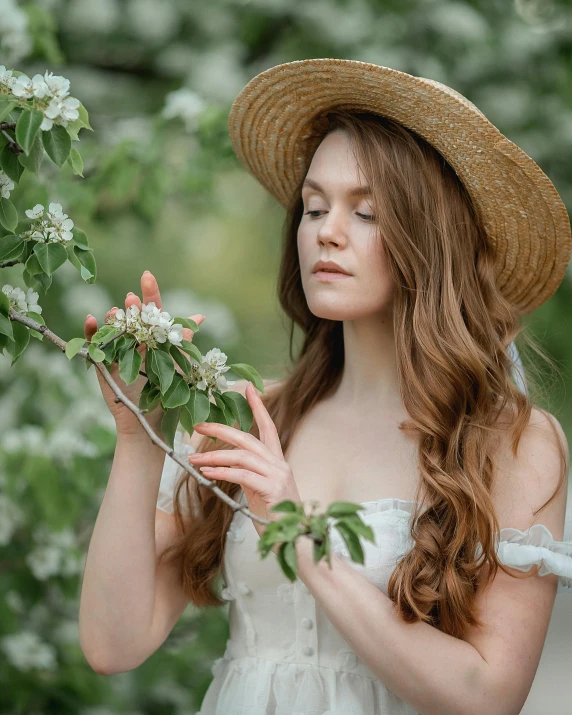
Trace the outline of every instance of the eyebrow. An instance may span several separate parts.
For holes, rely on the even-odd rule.
[[[362,196],[371,194],[371,187],[367,186],[360,186],[352,188],[347,192],[348,196]],[[325,193],[322,187],[316,182],[311,179],[307,178],[303,181],[303,186],[307,186],[312,188],[321,193]]]

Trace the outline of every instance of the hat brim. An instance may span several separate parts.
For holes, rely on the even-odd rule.
[[[523,314],[529,313],[551,297],[564,277],[572,249],[571,227],[566,208],[553,184],[532,158],[507,138],[465,97],[443,84],[390,68],[356,60],[320,58],[284,63],[265,70],[253,78],[236,97],[229,114],[228,125],[231,142],[238,159],[281,205],[288,209],[322,137],[315,134],[314,122],[318,116],[333,108],[374,113],[389,117],[417,133],[437,149],[453,168],[465,186],[483,222],[488,238],[496,250],[496,281],[503,295]]]

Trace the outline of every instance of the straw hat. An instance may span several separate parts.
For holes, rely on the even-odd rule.
[[[320,58],[283,63],[256,75],[237,96],[231,108],[228,121],[231,143],[238,158],[252,175],[286,208],[290,206],[297,186],[307,172],[313,153],[323,137],[318,117],[333,108],[375,113],[389,117],[414,131],[436,148],[454,169],[465,186],[482,218],[488,238],[497,250],[496,279],[502,293],[523,315],[531,312],[551,297],[563,279],[572,248],[570,221],[565,206],[551,181],[528,155],[508,139],[464,96],[442,83],[370,63],[344,59]]]

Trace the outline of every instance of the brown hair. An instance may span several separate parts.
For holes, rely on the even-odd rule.
[[[333,111],[316,119],[324,134],[339,128],[349,135],[359,167],[373,189],[374,220],[384,240],[378,242],[395,285],[392,308],[401,397],[411,419],[400,424],[400,429],[414,430],[419,436],[418,460],[420,479],[410,530],[414,545],[398,562],[389,582],[388,594],[405,622],[425,621],[458,638],[470,627],[483,625],[474,612],[477,576],[485,563],[489,565],[486,583],[492,583],[498,568],[518,578],[535,574],[510,573],[496,558],[495,535],[499,528],[491,495],[497,438],[507,425],[511,428],[513,456],[530,418],[537,386],[533,364],[526,374],[527,394],[512,381],[517,368],[506,348],[518,338],[518,348],[530,347],[553,368],[554,363],[523,327],[522,317],[500,292],[495,282],[494,254],[469,195],[450,164],[425,140],[400,124],[379,115]],[[280,436],[284,453],[300,420],[316,404],[335,390],[341,380],[344,362],[342,322],[318,318],[309,311],[302,285],[297,247],[297,231],[303,211],[300,185],[285,220],[278,288],[279,301],[290,322],[290,370],[283,382],[261,396]],[[180,470],[182,478],[174,498],[180,537],[166,552],[181,562],[184,589],[195,606],[224,605],[213,589],[222,564],[226,535],[234,512],[208,489],[200,488],[192,477]],[[200,508],[198,514],[182,517],[178,502],[179,489],[186,483],[188,499],[189,478]],[[567,465],[564,447],[556,434],[562,457],[562,475],[557,491],[541,508],[549,504],[566,482]],[[226,442],[203,439],[199,451],[233,448]],[[293,356],[294,325],[298,325],[304,336],[299,356]],[[236,500],[241,486],[219,480],[220,488]],[[482,544],[482,555],[476,558],[477,545]],[[259,438],[255,421],[250,432]]]

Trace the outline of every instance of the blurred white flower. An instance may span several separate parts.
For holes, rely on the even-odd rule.
[[[10,192],[13,191],[15,186],[13,181],[6,175],[4,171],[0,169],[0,195],[2,198],[9,199],[10,197]]]
[[[61,550],[54,546],[37,546],[31,552],[26,555],[25,560],[36,579],[43,581],[58,574],[60,570],[61,556]]]
[[[58,574],[69,576],[81,572],[83,561],[82,557],[75,554],[73,550],[77,545],[77,539],[75,533],[69,527],[56,533],[49,530],[43,525],[34,531],[33,537],[38,545],[26,555],[26,562],[37,579],[42,581]]]
[[[0,646],[6,655],[9,662],[15,667],[22,671],[27,671],[31,669],[42,669],[55,670],[57,666],[56,649],[44,640],[36,633],[29,630],[21,630],[20,632],[4,636],[0,640]]]
[[[28,55],[31,51],[33,47],[33,43],[29,33],[27,13],[20,8],[15,0],[0,0],[0,55],[6,63],[15,64]]]
[[[162,116],[168,119],[175,118],[179,118],[183,120],[187,131],[192,131],[197,128],[198,119],[207,106],[206,102],[195,92],[188,88],[184,87],[166,94],[165,104],[162,110]]]
[[[72,0],[67,7],[66,11],[63,15],[64,21],[71,30],[83,30],[90,33],[108,33],[114,30],[120,22],[121,9],[118,4],[117,0],[97,0],[97,3],[92,0]]]
[[[9,607],[15,612],[20,614],[24,613],[25,609],[24,602],[21,595],[16,590],[10,589],[5,596],[5,600]]]
[[[9,544],[16,529],[24,523],[25,517],[19,506],[6,495],[0,493],[0,546],[5,546]]]
[[[174,3],[166,2],[157,2],[157,0],[129,0],[127,7],[127,13],[129,20],[129,28],[134,30],[141,38],[155,44],[160,44],[165,42],[176,33],[179,25],[180,15],[177,7]]]

